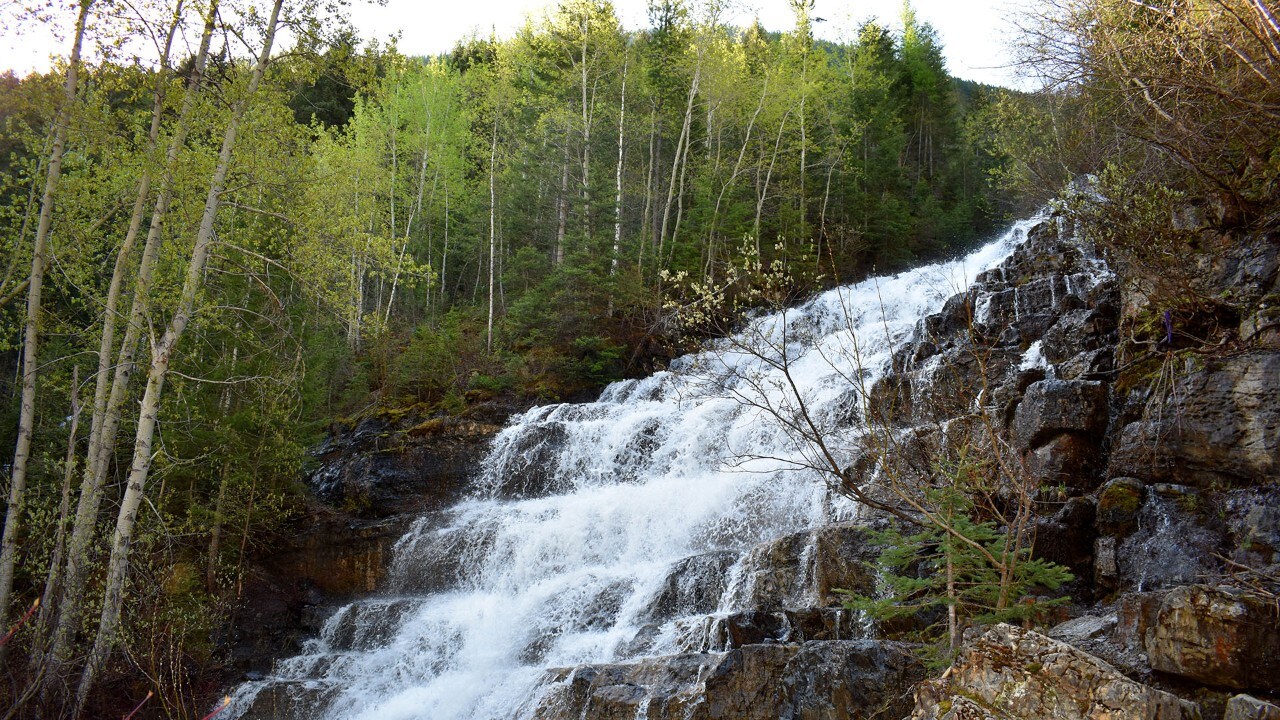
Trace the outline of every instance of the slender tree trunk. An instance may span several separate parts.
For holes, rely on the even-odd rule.
[[[130,545],[152,460],[152,449],[161,396],[173,354],[190,320],[210,252],[216,218],[239,129],[247,108],[256,92],[268,65],[283,0],[274,0],[262,48],[255,64],[245,96],[236,103],[224,135],[217,165],[213,174],[178,306],[164,334],[154,349],[147,385],[141,404],[133,460],[117,521],[107,573],[103,605],[97,636],[80,681],[76,696],[75,718],[81,715],[98,674],[114,646],[122,609]]]
[[[799,111],[800,134],[799,181],[799,195],[798,199],[799,221],[800,222],[798,231],[802,236],[806,234],[805,230],[807,218],[806,184],[808,131],[807,124],[807,50],[801,65],[801,95]]]
[[[686,133],[684,146],[679,161],[679,185],[676,200],[677,209],[674,223],[671,231],[668,261],[675,253],[677,238],[683,215],[687,171],[689,163],[688,159],[692,142],[691,133]]]
[[[149,161],[143,168],[137,188],[129,225],[124,239],[117,253],[103,314],[103,325],[98,356],[87,461],[85,471],[86,477],[94,477],[98,466],[98,450],[102,443],[102,432],[106,413],[111,374],[111,359],[115,350],[115,334],[118,322],[118,308],[126,275],[129,271],[131,256],[139,234],[150,194],[152,179],[151,165]],[[182,2],[175,4],[171,25],[168,30],[157,75],[154,106],[145,155],[150,160],[156,149],[165,109],[166,84],[169,78],[169,56],[173,40],[181,19]]]
[[[488,313],[486,331],[486,350],[492,352],[493,323],[495,303],[494,297],[496,257],[496,151],[498,124],[498,115],[496,107],[491,142],[491,149],[489,175],[489,193],[490,197],[489,220],[489,266],[488,289]]]
[[[622,228],[622,184],[624,153],[626,107],[626,94],[627,74],[629,57],[624,56],[624,61],[621,88],[618,140],[618,150],[615,177],[614,238],[613,243],[610,270],[610,276],[616,275],[619,262]]]
[[[653,220],[653,193],[655,181],[654,176],[656,168],[656,109],[652,109],[650,116],[650,127],[648,147],[648,156],[645,172],[645,189],[644,206],[642,214],[642,224],[637,253],[637,266],[639,274],[643,277],[643,261],[646,243],[646,239],[651,238],[655,224]]]
[[[50,154],[33,252],[28,295],[22,359],[22,390],[17,439],[10,481],[10,488],[3,535],[0,545],[0,628],[8,628],[18,541],[35,417],[38,368],[39,319],[42,303],[43,277],[55,198],[60,179],[62,162],[79,86],[81,50],[87,19],[94,0],[81,0],[73,38],[60,111],[55,118],[55,134]],[[0,645],[0,660],[5,651]]]
[[[761,219],[765,202],[768,195],[768,188],[771,181],[772,172],[775,167],[786,122],[791,112],[787,112],[783,117],[780,124],[773,151],[762,185],[758,193],[756,210],[753,228],[755,239],[757,257],[761,257]]]
[[[956,603],[957,599],[954,563],[950,546],[950,540],[948,537],[948,546],[946,560],[946,592],[949,600],[947,611],[949,650],[954,653],[958,649],[960,637]]]
[[[360,306],[363,296],[363,270],[357,253],[353,250],[351,260],[352,289],[351,302],[351,310],[347,325],[347,339],[349,348],[354,351],[358,348],[359,340],[359,330]]]
[[[221,471],[218,494],[215,504],[206,564],[206,592],[214,593],[217,585],[216,580],[217,562],[220,548],[222,529],[224,523],[226,498],[231,476],[229,458],[224,461]],[[230,386],[225,386],[220,404],[222,415],[226,416],[230,413],[232,395]],[[233,348],[231,365],[234,371],[238,361],[238,346]]]
[[[66,537],[70,512],[71,486],[75,474],[77,457],[76,444],[82,406],[79,400],[79,366],[75,365],[73,369],[70,403],[71,413],[66,455],[64,461],[64,473],[54,546],[49,563],[44,589],[41,596],[41,605],[37,621],[37,627],[45,627],[50,619],[52,606],[58,591],[61,575],[59,571],[65,550]]]
[[[714,243],[719,211],[725,194],[742,172],[744,159],[750,144],[754,126],[763,109],[768,92],[768,81],[767,77],[762,81],[761,95],[756,108],[746,128],[745,135],[732,172],[721,188],[713,211],[708,233],[708,242],[710,247],[707,273],[708,277],[714,277]]]
[[[415,217],[421,210],[424,191],[426,172],[428,164],[428,148],[424,145],[419,174],[416,202],[407,219],[403,243],[399,255],[384,316],[384,326],[389,326],[389,319],[403,265],[404,258],[410,239],[410,234]],[[427,129],[428,138],[430,131],[430,120],[428,120]]]
[[[393,243],[396,236],[397,219],[396,212],[396,187],[398,176],[398,118],[392,111],[390,140],[391,158],[391,171],[389,183],[390,229],[390,239]]]
[[[166,153],[165,165],[137,273],[129,317],[117,359],[108,400],[100,406],[100,394],[105,387],[105,375],[99,375],[95,389],[94,416],[102,416],[95,437],[92,428],[75,520],[68,548],[63,589],[47,661],[49,665],[43,692],[53,690],[51,683],[61,681],[61,668],[69,658],[71,639],[79,625],[90,546],[96,532],[99,509],[112,451],[115,445],[130,380],[136,366],[135,357],[148,312],[151,279],[159,256],[163,225],[172,198],[174,169],[190,128],[190,122],[202,83],[217,14],[218,2],[214,0],[207,9],[200,45],[193,66],[175,128]],[[115,312],[106,312],[104,319],[104,334],[114,332]],[[99,350],[109,359],[112,348],[104,343]],[[99,357],[99,373],[105,366]]]
[[[567,133],[564,139],[563,151],[562,172],[558,205],[557,232],[554,253],[554,261],[557,266],[563,264],[568,215],[568,203],[569,163],[570,157]]]
[[[217,586],[217,562],[220,549],[221,536],[225,513],[225,503],[231,476],[229,462],[224,460],[220,475],[219,489],[215,504],[206,561],[206,591],[210,593],[214,592]]]
[[[30,284],[30,278],[28,277],[19,282],[10,290],[0,297],[0,310],[7,305],[27,290]]]
[[[680,168],[691,127],[691,121],[694,103],[699,87],[701,68],[701,51],[699,51],[699,59],[696,65],[689,92],[681,131],[673,157],[671,176],[669,180],[667,196],[663,209],[661,229],[658,238],[659,242],[658,251],[660,269],[664,253],[664,246],[667,234],[671,208],[680,174]]]
[[[589,176],[590,170],[591,122],[588,101],[588,70],[587,57],[589,24],[584,14],[581,27],[582,35],[581,56],[580,60],[581,72],[581,110],[583,133],[581,195],[583,206],[583,218],[584,240],[588,240],[590,236],[590,226],[591,208]]]
[[[439,305],[440,310],[444,308],[448,301],[447,288],[447,267],[449,243],[449,220],[450,216],[449,189],[446,176],[444,188],[444,230],[440,276]]]

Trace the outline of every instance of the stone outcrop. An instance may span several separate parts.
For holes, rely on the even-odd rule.
[[[1135,478],[1117,477],[1107,482],[1100,491],[1097,504],[1096,521],[1099,530],[1110,535],[1123,536],[1133,531],[1137,526],[1139,513],[1143,505],[1146,489],[1142,481]]]
[[[1041,634],[1001,624],[965,644],[944,679],[924,682],[917,690],[917,701],[911,720],[955,720],[980,718],[998,720],[1053,718],[1060,720],[1200,720],[1200,707],[1166,692],[1130,680],[1106,662],[1062,642]]]
[[[1036,543],[1037,553],[1040,557],[1067,567],[1078,577],[1086,577],[1094,562],[1096,534],[1091,531],[1097,511],[1093,499],[1086,497],[1075,497],[1064,502],[1059,510],[1052,516],[1039,518],[1036,525]]]
[[[473,418],[425,417],[412,411],[372,415],[343,430],[337,430],[314,453],[321,464],[308,481],[319,501],[312,504],[297,524],[298,533],[272,539],[271,552],[255,557],[245,567],[246,576],[235,626],[226,629],[216,638],[228,653],[233,669],[255,675],[267,670],[275,659],[298,651],[304,638],[315,634],[336,603],[380,589],[393,559],[392,549],[417,515],[439,509],[457,500],[469,484],[470,476],[508,407],[482,407]],[[287,692],[275,699],[284,703]]]
[[[738,560],[738,553],[730,551],[714,551],[689,557],[678,562],[670,569],[661,590],[651,602],[643,616],[644,621],[657,623],[680,616],[711,613],[715,610],[726,584],[726,574],[731,566]]]
[[[1244,694],[1233,696],[1227,703],[1223,720],[1280,720],[1280,706]]]
[[[320,629],[326,606],[340,599],[373,592],[386,575],[392,547],[408,526],[407,518],[357,522],[318,507],[314,511],[307,531],[278,543],[275,552],[247,565],[240,607],[235,624],[217,639],[228,649],[230,662],[240,671],[258,672],[267,670],[274,659],[298,650],[303,640]]]
[[[532,715],[537,720],[572,718],[579,720],[632,720],[640,716],[652,720],[842,720],[902,717],[910,709],[909,686],[923,676],[922,668],[906,646],[889,642],[832,640],[789,644],[755,644],[712,655],[702,653],[650,658],[633,663],[582,666],[551,671]]]
[[[739,606],[769,610],[840,605],[842,598],[835,590],[847,590],[868,594],[875,590],[875,565],[880,548],[870,541],[866,528],[852,525],[833,525],[814,530],[788,535],[754,548],[743,561],[744,581]]]
[[[1242,489],[1228,492],[1222,502],[1227,530],[1229,535],[1233,561],[1270,575],[1280,577],[1280,484],[1266,487]]]
[[[862,639],[873,634],[873,626],[859,613],[841,608],[808,608],[796,610],[787,609],[770,611],[756,610],[737,611],[723,616],[715,615],[688,618],[678,621],[679,638],[677,644],[681,650],[689,652],[720,652],[756,644],[786,643],[791,644],[813,641]],[[641,652],[627,653],[636,656]]]
[[[1128,535],[1116,541],[1117,582],[1122,586],[1141,591],[1152,590],[1197,582],[1205,576],[1223,572],[1222,564],[1217,556],[1225,552],[1225,530],[1215,510],[1217,499],[1188,486],[1157,484],[1146,487],[1145,498],[1137,513],[1136,528]]]
[[[1129,423],[1123,430],[1111,458],[1111,474],[1140,477],[1147,482],[1166,482],[1203,487],[1280,482],[1280,403],[1276,402],[1276,391],[1280,384],[1280,351],[1258,350],[1236,356],[1212,360],[1181,369],[1178,385],[1149,411],[1150,418]]]
[[[1235,688],[1274,691],[1280,687],[1280,617],[1275,606],[1251,595],[1229,588],[1197,585],[1176,588],[1163,595],[1153,621],[1144,636],[1144,645],[1153,669],[1191,679],[1202,683]]]
[[[359,518],[380,518],[437,508],[456,500],[466,486],[490,440],[501,428],[495,423],[455,417],[427,417],[411,412],[374,415],[360,420],[348,431],[335,433],[314,452],[321,465],[307,481],[317,496],[331,506]]]
[[[1016,411],[1013,426],[1014,437],[1027,448],[1038,447],[1054,437],[1067,433],[1077,433],[1087,436],[1100,434],[1107,425],[1107,386],[1099,381],[1077,380],[1073,381],[1041,380],[1028,387]]]

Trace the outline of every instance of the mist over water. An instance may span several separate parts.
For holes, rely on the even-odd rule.
[[[446,511],[422,517],[398,543],[386,593],[341,607],[299,656],[279,662],[268,679],[243,684],[234,691],[233,717],[244,712],[264,688],[295,695],[310,705],[312,717],[394,720],[528,717],[533,712],[547,669],[691,651],[689,628],[709,609],[681,605],[660,614],[653,607],[674,565],[694,555],[726,573],[713,615],[744,609],[752,576],[742,568],[753,546],[778,536],[858,516],[854,504],[832,492],[817,474],[804,468],[807,453],[762,406],[786,411],[797,402],[778,366],[786,362],[804,404],[840,448],[859,433],[860,387],[869,388],[919,321],[1008,255],[1035,221],[1023,221],[998,239],[962,258],[827,291],[796,308],[754,319],[738,334],[673,362],[669,371],[608,386],[597,402],[539,407],[513,418],[493,442],[468,498]]]

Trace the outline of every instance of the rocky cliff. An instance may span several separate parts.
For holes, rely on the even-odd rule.
[[[789,534],[742,551],[712,550],[671,563],[657,589],[634,613],[640,629],[618,646],[617,661],[547,670],[519,715],[543,720],[637,718],[1101,718],[1276,718],[1280,678],[1280,618],[1276,598],[1280,559],[1280,335],[1274,323],[1280,236],[1274,233],[1233,238],[1205,261],[1205,274],[1229,300],[1215,309],[1212,338],[1201,319],[1156,306],[1106,266],[1060,217],[1032,227],[1024,244],[924,319],[894,351],[890,370],[870,388],[864,418],[893,432],[905,457],[972,440],[975,414],[993,424],[1005,448],[1040,488],[1034,499],[1035,553],[1072,569],[1071,602],[1037,630],[1004,625],[971,629],[951,669],[930,681],[911,646],[892,637],[907,626],[877,625],[843,607],[837,588],[876,594],[879,548],[866,530],[867,518]],[[291,581],[325,591],[300,603],[315,615],[327,600],[376,586],[391,542],[407,514],[428,515],[456,499],[494,428],[487,423],[417,419],[364,423],[323,448],[324,465],[312,480],[318,494],[345,511],[345,530],[320,529],[322,551],[344,556],[317,561],[315,547],[275,561]],[[565,423],[548,416],[540,431],[522,434],[490,490],[494,502],[535,499],[561,490]],[[566,600],[576,612],[523,629],[519,661],[536,668],[562,636],[614,627],[631,586],[605,583]],[[384,643],[403,617],[420,611],[422,600],[393,598],[351,606],[324,626],[324,652],[355,653]],[[317,678],[322,664],[258,688],[240,717],[307,717],[343,690]],[[451,590],[458,579],[449,567],[427,563],[402,590],[421,593]],[[852,481],[876,484],[875,463],[853,462]],[[660,441],[643,433],[619,453],[648,453]],[[327,570],[346,564],[355,574]]]
[[[295,534],[271,539],[269,551],[258,553],[247,569],[241,602],[225,642],[234,671],[254,678],[263,675],[277,659],[297,652],[305,638],[315,635],[336,606],[351,598],[372,593],[381,587],[391,562],[393,545],[419,515],[439,511],[457,500],[465,489],[490,439],[514,407],[493,402],[473,409],[466,418],[443,416],[412,410],[372,414],[344,426],[336,426],[327,441],[313,451],[318,466],[306,481],[313,497],[304,516],[294,523]]]
[[[1077,579],[1066,589],[1074,601],[1044,633],[1003,625],[970,634],[954,664],[941,678],[918,685],[912,718],[1277,718],[1280,687],[1280,564],[1280,336],[1269,320],[1279,287],[1280,237],[1274,233],[1232,239],[1205,271],[1237,310],[1235,326],[1210,339],[1184,333],[1169,317],[1144,339],[1142,325],[1164,314],[1110,271],[1065,222],[1055,217],[1037,225],[1011,257],[925,319],[894,355],[893,369],[872,388],[870,413],[901,436],[935,444],[966,441],[948,430],[979,407],[993,418],[1041,489],[1037,501],[1036,554],[1071,568]],[[794,718],[904,717],[905,689],[923,672],[904,646],[878,639],[893,627],[873,629],[860,641],[815,640],[798,629],[797,616],[819,617],[838,601],[814,589],[818,607],[798,611],[789,583],[831,572],[847,588],[874,592],[874,552],[865,537],[845,537],[839,552],[788,558],[786,539],[762,547],[754,612],[736,613],[714,623],[698,651],[732,650],[729,656],[680,656],[561,670],[534,717],[597,719],[631,717]]]
[[[1274,320],[1280,258],[1280,232],[1225,238],[1206,230],[1203,278],[1220,296],[1212,323],[1194,310],[1154,307],[1133,279],[1113,276],[1082,293],[1075,274],[1094,254],[1060,222],[1038,226],[1009,260],[929,319],[898,355],[894,373],[882,379],[882,397],[894,399],[894,421],[907,428],[985,401],[1003,418],[1009,439],[1041,487],[1036,553],[1073,569],[1071,618],[1047,631],[1050,637],[1005,626],[971,637],[944,678],[921,685],[914,718],[1146,717],[1277,717],[1280,688],[1280,431],[1280,340]],[[941,402],[933,390],[939,368],[954,376]],[[976,351],[985,359],[979,373],[965,366]]]

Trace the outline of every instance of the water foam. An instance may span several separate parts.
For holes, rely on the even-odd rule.
[[[442,720],[525,717],[547,669],[631,657],[650,602],[660,591],[672,565],[699,552],[730,551],[742,555],[759,542],[856,515],[858,510],[805,467],[813,451],[780,426],[779,418],[803,408],[835,440],[854,436],[861,389],[869,388],[919,321],[969,285],[976,274],[1004,260],[1035,221],[1025,221],[966,257],[830,290],[795,308],[754,319],[737,334],[672,363],[672,370],[609,385],[595,403],[538,407],[512,419],[495,439],[470,497],[444,513],[421,519],[397,545],[388,596],[364,599],[338,611],[301,655],[279,662],[269,679],[242,684],[234,693],[239,713],[265,688],[284,689],[313,704],[315,717]],[[664,622],[643,652],[648,656],[680,651],[679,617]],[[730,587],[717,610],[730,612],[742,589]]]

